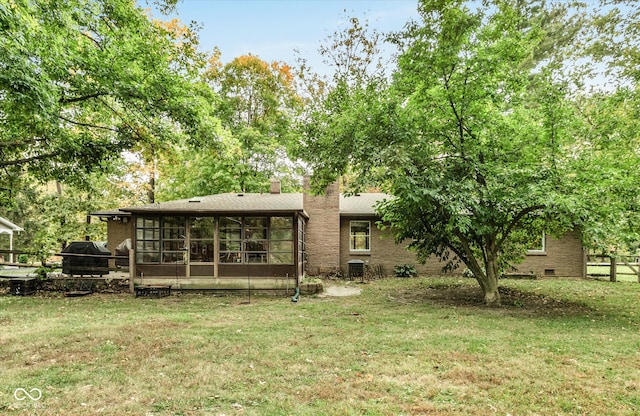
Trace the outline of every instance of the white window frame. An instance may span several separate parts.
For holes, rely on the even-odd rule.
[[[527,250],[527,254],[545,254],[546,252],[546,233],[542,231],[541,240],[541,248],[537,249],[529,249]]]
[[[365,220],[350,220],[349,239],[349,247],[351,252],[371,252],[371,221]],[[367,223],[368,232],[365,236],[366,240],[366,246],[369,248],[363,249],[359,249],[355,248],[354,239],[353,229],[354,223]]]

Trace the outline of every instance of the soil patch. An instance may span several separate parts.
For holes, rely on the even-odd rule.
[[[389,300],[405,303],[427,302],[456,307],[467,307],[506,310],[525,315],[543,315],[550,316],[583,315],[595,312],[591,307],[579,302],[574,302],[564,299],[558,299],[541,294],[533,293],[505,287],[499,288],[501,299],[501,306],[486,306],[484,302],[479,288],[467,285],[450,284],[452,285],[435,285],[409,290],[399,290],[393,295],[389,295]]]
[[[354,296],[359,295],[363,290],[360,288],[349,286],[344,286],[330,285],[332,286],[325,285],[323,292],[319,296],[323,297],[328,296],[335,297],[339,297]]]

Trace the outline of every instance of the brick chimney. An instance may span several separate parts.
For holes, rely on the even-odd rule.
[[[339,210],[340,194],[338,181],[328,185],[323,194],[315,195],[311,192],[310,177],[305,175],[303,182],[303,208],[309,217],[306,233],[307,272],[311,275],[325,274],[339,271],[340,265],[340,214]]]
[[[281,182],[279,181],[280,180],[272,179],[270,185],[270,193],[273,194],[280,194],[281,192]]]

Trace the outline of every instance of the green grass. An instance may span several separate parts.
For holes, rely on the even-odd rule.
[[[303,296],[297,304],[286,298],[252,296],[250,305],[246,298],[187,294],[148,300],[127,295],[93,295],[81,298],[0,296],[0,414],[76,415],[423,415],[632,415],[640,413],[640,284],[586,280],[503,280],[503,308],[483,307],[474,281],[466,279],[414,278],[379,280],[363,285],[360,296],[337,298]],[[40,388],[43,397],[37,401],[15,399],[14,390]]]

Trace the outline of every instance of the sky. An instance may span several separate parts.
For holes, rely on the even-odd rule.
[[[166,18],[157,12],[152,12],[154,17],[166,20],[176,17],[186,24],[192,21],[198,22],[202,26],[199,32],[200,50],[204,52],[211,52],[216,45],[220,49],[222,62],[226,63],[239,56],[251,53],[268,62],[280,61],[294,66],[298,55],[293,51],[298,50],[317,72],[322,72],[322,61],[317,51],[319,46],[325,42],[327,37],[339,29],[345,27],[346,16],[369,20],[369,26],[383,32],[396,31],[401,30],[410,19],[417,19],[417,0],[234,0],[181,0],[177,6],[177,12]]]

